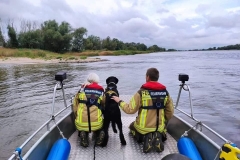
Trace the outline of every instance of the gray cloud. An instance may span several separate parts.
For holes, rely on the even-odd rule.
[[[229,29],[230,28],[236,27],[240,27],[240,13],[232,13],[227,15],[221,16],[213,16],[215,17],[208,16],[207,19],[207,26],[210,27],[217,27]]]
[[[42,0],[40,6],[35,6],[27,1],[25,0],[9,0],[8,3],[4,3],[0,2],[0,8],[1,8],[0,12],[0,16],[3,20],[12,19],[16,19],[14,20],[20,19],[24,19],[37,21],[41,21],[50,19],[55,18],[61,20],[59,21],[63,20],[63,16],[66,14],[68,15],[73,14],[72,10],[71,9],[64,0],[52,0],[50,1],[46,0]]]
[[[51,11],[59,13],[63,12],[64,13],[69,13],[73,14],[73,12],[69,5],[67,4],[65,0],[50,0],[52,1],[46,0],[41,0],[41,8],[46,8],[50,10]]]
[[[181,29],[189,29],[191,28],[191,24],[188,22],[184,20],[185,21],[179,21],[174,17],[176,16],[170,16],[170,17],[163,19],[162,20],[160,23],[161,25],[165,25],[169,27],[170,28],[174,28],[178,30]]]
[[[196,13],[204,14],[209,11],[210,11],[211,6],[208,4],[199,4],[195,10]]]
[[[168,13],[170,11],[168,10],[163,8],[159,8],[157,11],[157,13],[161,13],[159,14],[164,13]]]
[[[138,11],[133,9],[126,9],[124,10],[123,10],[119,12],[115,12],[116,14],[113,13],[111,17],[109,18],[113,21],[117,21],[124,22],[134,18],[139,18],[144,20],[148,20],[148,17],[145,16]]]
[[[7,21],[10,18],[18,19],[23,18],[27,20],[43,22],[43,21],[53,19],[57,20],[58,22],[65,21],[69,22],[74,28],[83,27],[88,28],[88,35],[92,34],[104,38],[108,36],[112,38],[117,38],[125,42],[140,42],[149,45],[157,44],[162,47],[182,49],[205,48],[214,47],[210,45],[219,45],[217,46],[239,43],[239,34],[240,20],[239,22],[240,12],[229,12],[225,15],[217,14],[210,15],[209,13],[213,11],[213,7],[206,4],[200,4],[195,10],[198,16],[191,18],[183,18],[179,19],[176,15],[166,8],[160,7],[156,10],[155,15],[160,22],[153,20],[151,14],[146,14],[139,6],[143,5],[144,1],[133,0],[131,1],[132,7],[128,8],[122,7],[119,1],[117,1],[118,9],[105,14],[88,12],[88,9],[83,6],[79,6],[79,9],[74,11],[66,2],[66,0],[41,0],[40,5],[34,5],[26,0],[0,0],[0,16],[3,21]],[[160,5],[160,1],[152,1],[150,6],[158,6]],[[164,18],[160,17],[164,14]]]

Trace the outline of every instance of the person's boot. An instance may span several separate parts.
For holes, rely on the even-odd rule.
[[[134,138],[138,143],[142,143],[143,141],[144,136],[137,132],[137,131],[130,129],[130,134],[132,134]]]
[[[152,149],[152,133],[149,133],[145,135],[144,138],[143,148],[143,152],[146,153],[150,152]]]
[[[162,134],[159,132],[157,131],[153,133],[153,148],[154,148],[156,152],[162,152],[164,150],[164,146],[162,140]]]
[[[162,142],[165,142],[167,139],[167,135],[164,131],[162,134]]]
[[[101,146],[104,140],[105,136],[105,134],[103,130],[102,129],[99,133],[99,134],[96,140],[96,145]]]
[[[138,143],[142,143],[144,138],[144,134],[143,136],[142,134],[138,133],[134,127],[134,122],[132,122],[129,127],[130,130],[130,134],[131,133]]]
[[[92,132],[92,141],[95,141],[97,136],[97,133],[96,132]]]
[[[88,137],[86,132],[85,131],[81,131],[80,134],[80,145],[84,147],[88,147],[89,145]]]

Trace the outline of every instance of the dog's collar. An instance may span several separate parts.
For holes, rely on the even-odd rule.
[[[117,94],[115,91],[111,90],[107,91],[106,93],[110,95],[114,93]]]
[[[110,84],[112,83],[116,85],[114,82],[109,82],[111,83],[107,83]]]

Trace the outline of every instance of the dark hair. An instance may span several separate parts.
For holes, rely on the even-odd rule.
[[[158,81],[159,77],[159,71],[155,68],[149,68],[146,73],[146,76],[149,76],[150,80],[153,81]]]

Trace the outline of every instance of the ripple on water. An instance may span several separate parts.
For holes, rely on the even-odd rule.
[[[192,91],[194,111],[196,117],[212,127],[226,137],[240,145],[240,138],[238,135],[240,132],[239,106],[240,102],[240,91],[239,87],[240,67],[239,63],[240,55],[240,51],[230,51],[202,52],[198,52],[181,52],[159,53],[125,56],[107,56],[102,58],[107,59],[111,61],[82,64],[64,64],[4,65],[0,64],[0,134],[0,159],[5,159],[9,157],[16,146],[18,146],[39,127],[43,124],[44,121],[50,117],[52,104],[53,88],[55,84],[54,77],[55,73],[62,70],[67,71],[68,78],[64,86],[66,95],[68,99],[78,90],[81,83],[85,81],[86,75],[91,72],[96,72],[100,77],[100,83],[105,87],[105,79],[111,75],[119,77],[118,87],[120,95],[131,95],[135,93],[145,81],[145,72],[150,67],[155,67],[159,69],[160,73],[160,81],[167,86],[167,87],[175,103],[179,88],[178,73],[187,73],[190,77],[188,84],[190,85]],[[183,92],[178,106],[189,113],[188,93]],[[63,107],[61,92],[57,92],[56,111]]]

